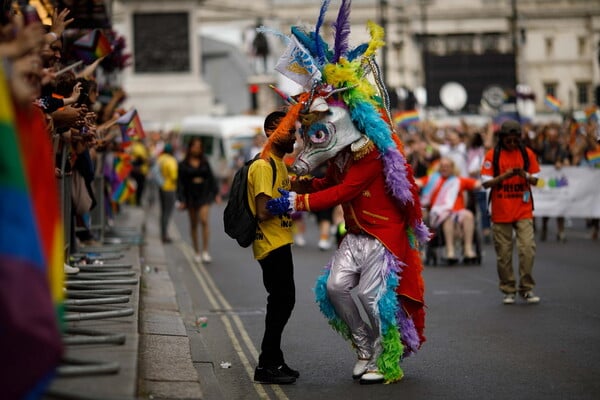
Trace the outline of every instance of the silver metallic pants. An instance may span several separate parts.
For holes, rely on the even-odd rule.
[[[382,350],[381,343],[380,322],[377,304],[379,295],[385,284],[385,268],[384,257],[385,247],[376,239],[367,235],[357,235],[348,233],[333,258],[329,277],[327,281],[327,290],[328,296],[337,313],[350,328],[353,342],[356,347],[359,358],[371,360],[367,368],[372,371],[377,369],[376,361]],[[357,303],[353,299],[351,292],[356,287],[356,295],[368,318],[369,324],[361,317]]]

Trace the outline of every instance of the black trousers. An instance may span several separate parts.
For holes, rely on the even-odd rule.
[[[285,362],[281,348],[281,339],[283,330],[291,314],[295,304],[295,287],[293,275],[293,263],[290,244],[289,244],[272,251],[267,257],[259,261],[263,274],[263,283],[268,294],[267,301],[265,324],[265,330],[261,346],[261,353],[259,357],[259,367],[265,367],[279,366]]]

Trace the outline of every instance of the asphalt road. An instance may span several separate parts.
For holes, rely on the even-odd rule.
[[[192,343],[200,343],[205,350],[194,353],[194,361],[215,373],[201,376],[204,398],[249,399],[417,399],[600,399],[600,242],[591,241],[582,220],[574,220],[567,232],[568,242],[539,242],[534,273],[537,283],[536,293],[543,299],[539,305],[527,305],[521,302],[511,306],[502,305],[502,296],[497,287],[494,249],[489,245],[483,247],[483,264],[478,266],[425,267],[427,313],[426,326],[427,341],[418,354],[403,361],[404,380],[392,385],[361,386],[350,377],[355,358],[350,346],[334,333],[317,309],[312,290],[315,280],[332,253],[318,251],[315,222],[309,219],[307,247],[293,247],[297,296],[296,308],[284,333],[283,347],[287,363],[301,372],[301,378],[292,386],[259,385],[251,382],[263,332],[266,296],[257,262],[252,258],[251,250],[241,248],[222,232],[222,205],[212,207],[211,218],[212,229],[211,248],[213,264],[193,267],[186,214],[176,212],[174,237],[181,237],[166,249],[172,261],[177,290],[189,294],[191,303],[183,315],[188,325],[194,325]],[[555,238],[554,232],[550,231],[548,237]]]

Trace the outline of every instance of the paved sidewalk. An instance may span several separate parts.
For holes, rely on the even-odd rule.
[[[70,322],[66,326],[99,330],[109,333],[125,334],[125,343],[120,345],[106,344],[67,346],[66,357],[120,364],[117,373],[100,375],[60,376],[55,379],[49,391],[60,395],[46,397],[50,399],[101,399],[105,400],[162,399],[203,399],[198,373],[192,361],[189,338],[177,301],[182,295],[176,291],[168,271],[169,266],[158,230],[158,217],[155,209],[147,210],[131,207],[125,207],[117,219],[118,228],[137,229],[141,231],[146,242],[142,245],[132,245],[126,250],[119,252],[124,255],[118,260],[105,262],[131,264],[140,282],[136,285],[122,286],[132,289],[129,303],[119,306],[133,308],[133,315],[107,319]]]
[[[193,364],[188,336],[177,301],[177,294],[169,272],[169,265],[160,237],[156,208],[148,210],[145,216],[146,243],[142,250],[143,273],[141,294],[142,300],[140,327],[141,340],[140,351],[140,397],[158,399],[203,399],[197,372]]]

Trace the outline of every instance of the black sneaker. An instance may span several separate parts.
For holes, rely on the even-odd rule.
[[[299,371],[295,370],[291,368],[286,364],[285,363],[278,367],[278,369],[287,375],[295,378],[299,378],[300,374]]]
[[[293,376],[288,375],[281,370],[281,367],[256,367],[254,377],[254,381],[259,383],[270,384],[293,384],[297,379]]]

